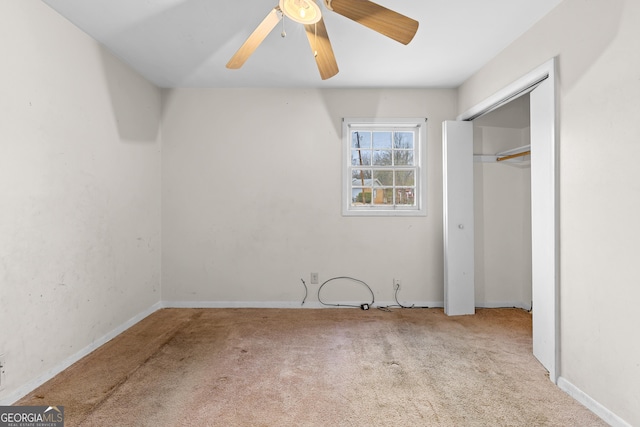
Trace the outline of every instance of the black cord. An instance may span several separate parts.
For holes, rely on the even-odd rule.
[[[334,277],[327,280],[321,284],[318,290],[318,300],[321,304],[326,306],[343,307],[350,307],[361,308],[365,309],[363,306],[366,304],[358,305],[336,304],[323,302],[320,295],[322,288],[328,283],[335,280],[342,279],[351,280],[362,284],[368,289],[371,294],[372,298],[371,302],[366,309],[374,305],[375,300],[374,293],[368,284],[361,280],[354,278],[346,276],[337,276],[339,277]]]
[[[300,279],[305,289],[305,295],[302,301],[301,306],[304,305],[305,302],[308,295],[308,289],[306,284],[302,278]]]

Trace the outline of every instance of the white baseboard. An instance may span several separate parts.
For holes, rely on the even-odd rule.
[[[285,301],[266,301],[262,302],[250,301],[162,301],[161,303],[163,308],[301,308],[301,302]]]
[[[398,307],[398,302],[394,301],[378,301],[373,305],[376,307],[388,307],[392,309],[396,308],[444,308],[444,301],[406,301],[400,300],[399,302],[403,307]]]
[[[519,301],[508,301],[504,302],[476,302],[476,307],[479,308],[519,308],[527,311],[531,310],[531,303],[526,303]]]
[[[632,426],[595,400],[563,377],[558,377],[557,386],[594,413],[610,425],[614,427],[632,427]]]
[[[316,300],[312,301],[307,301],[303,304],[299,301],[161,301],[162,308],[336,308],[336,305],[325,305]],[[525,310],[531,310],[530,304],[519,302],[506,301],[508,302],[496,302],[476,303],[476,308],[517,308]],[[444,301],[419,301],[417,302],[399,301],[406,308],[412,307],[444,308]],[[336,304],[343,308],[351,308],[355,306],[359,307],[364,302],[350,301],[327,301],[328,304]],[[373,307],[391,307],[399,305],[394,301],[375,301]]]
[[[296,308],[309,309],[336,308],[336,306],[330,305],[325,305],[317,301],[308,301],[302,304],[302,302],[280,301],[259,302],[253,301],[162,301],[162,308]],[[401,302],[406,307],[412,306],[417,307],[442,308],[444,302]],[[330,304],[339,304],[339,308],[358,308],[362,302],[344,301],[337,301]],[[372,308],[381,307],[392,307],[398,303],[389,301],[380,302],[376,301]]]
[[[57,365],[36,378],[26,383],[11,393],[0,400],[0,406],[6,406],[11,405],[63,371],[76,362],[89,354],[96,349],[131,327],[162,307],[161,303],[158,302],[153,305],[144,311],[133,317],[108,333],[69,357]]]

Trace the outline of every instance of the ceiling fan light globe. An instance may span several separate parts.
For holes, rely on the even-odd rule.
[[[279,7],[284,15],[296,22],[307,25],[308,24],[313,24],[319,21],[322,17],[320,8],[319,7],[314,0],[279,0]]]

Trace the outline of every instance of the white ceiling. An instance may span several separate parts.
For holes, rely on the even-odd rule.
[[[267,14],[277,4],[275,0],[43,0],[151,81],[162,87],[285,87],[334,88],[385,87],[389,88],[456,87],[528,29],[563,0],[376,0],[382,5],[419,21],[420,26],[414,40],[407,47],[320,6],[340,71],[335,77],[325,81],[320,79],[303,27],[289,20],[285,20],[286,38],[281,37],[281,25],[277,26],[240,70],[229,70],[224,65]]]

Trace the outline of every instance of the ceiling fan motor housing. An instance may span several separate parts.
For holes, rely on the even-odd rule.
[[[303,24],[313,24],[318,22],[322,18],[321,10],[314,0],[279,0],[279,7],[283,14],[293,21]]]

